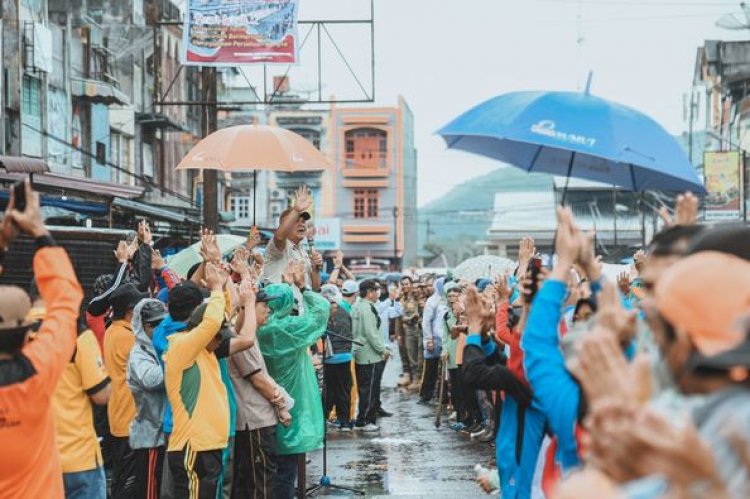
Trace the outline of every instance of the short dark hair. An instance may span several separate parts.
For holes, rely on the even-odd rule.
[[[365,279],[360,283],[359,288],[359,293],[361,298],[365,298],[368,292],[372,290],[377,290],[379,287],[378,283],[374,280],[370,279]]]
[[[177,285],[169,292],[168,301],[169,315],[176,321],[183,322],[188,320],[193,311],[203,302],[203,294],[198,286],[190,280]]]
[[[692,240],[698,235],[704,231],[705,227],[700,225],[675,225],[661,231],[654,236],[648,248],[650,254],[654,256],[680,256],[685,255]]]
[[[401,275],[400,281],[408,280],[410,284],[414,284],[412,283],[414,282],[410,275],[403,275],[402,277]]]
[[[186,276],[187,280],[190,280],[200,267],[200,265],[204,262],[197,262],[191,266],[187,272]]]
[[[745,260],[750,260],[750,227],[743,224],[729,224],[710,228],[693,239],[692,243],[688,249],[687,253],[691,254],[703,251],[716,251],[736,256]]]

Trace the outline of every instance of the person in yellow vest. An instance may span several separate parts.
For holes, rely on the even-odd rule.
[[[94,427],[93,409],[92,404],[101,405],[107,404],[111,393],[110,379],[104,367],[102,356],[96,337],[89,328],[80,333],[76,341],[76,349],[65,369],[57,385],[53,398],[53,411],[55,415],[56,438],[63,474],[63,480],[66,498],[106,499],[106,482],[101,451]]]
[[[175,497],[184,498],[216,499],[222,469],[222,454],[228,444],[230,429],[230,415],[228,395],[222,379],[216,352],[224,351],[219,356],[223,357],[249,349],[255,344],[255,333],[256,325],[254,320],[244,321],[240,335],[227,338],[222,334],[224,318],[225,300],[223,289],[228,277],[218,264],[206,263],[205,268],[205,281],[211,293],[208,303],[200,306],[192,314],[186,331],[173,334],[168,337],[169,347],[164,355],[166,392],[173,412],[173,426],[167,449],[167,463],[174,482],[173,487]],[[254,309],[256,297],[251,285],[243,282],[240,295],[247,297],[242,305],[247,310]]]
[[[108,417],[112,439],[111,449],[112,455],[112,473],[111,494],[113,499],[129,499],[133,497],[135,486],[136,461],[135,454],[129,443],[129,435],[131,423],[136,414],[136,408],[134,399],[126,379],[128,359],[135,340],[131,322],[134,308],[139,301],[148,296],[140,291],[131,283],[127,283],[117,288],[110,296],[110,301],[113,311],[113,322],[105,332],[104,347],[104,357],[106,369],[112,381],[112,391],[108,407]]]

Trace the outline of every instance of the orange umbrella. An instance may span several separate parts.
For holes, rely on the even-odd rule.
[[[325,156],[308,141],[298,134],[282,128],[262,125],[240,125],[221,129],[209,135],[196,144],[186,156],[178,163],[177,169],[213,169],[231,172],[255,170],[265,170],[289,172],[325,170],[331,166]]]

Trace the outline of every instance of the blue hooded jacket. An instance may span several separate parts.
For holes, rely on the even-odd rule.
[[[164,365],[163,356],[168,347],[167,337],[173,334],[187,329],[187,323],[176,321],[169,315],[156,327],[153,333],[152,340],[153,347],[156,351],[158,359],[163,371]],[[173,425],[171,405],[167,400],[164,416],[163,426],[165,434],[171,434]]]

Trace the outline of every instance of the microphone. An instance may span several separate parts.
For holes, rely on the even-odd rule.
[[[312,260],[313,252],[315,249],[315,243],[314,239],[315,233],[315,229],[313,228],[308,230],[306,234],[306,238],[308,246],[308,253],[311,260]]]

